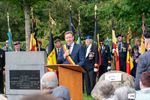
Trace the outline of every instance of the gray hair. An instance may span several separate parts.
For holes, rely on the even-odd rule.
[[[106,79],[104,82],[103,80],[99,86],[100,94],[103,96],[101,97],[109,98],[114,92],[114,88],[110,81],[106,81]]]
[[[133,88],[126,86],[118,88],[117,88],[114,93],[114,94],[118,99],[119,100],[128,100],[128,94],[133,93],[135,93],[135,90]]]
[[[58,80],[57,76],[55,72],[48,72],[44,74],[41,79],[41,87],[42,89],[55,88],[57,85],[58,87]]]
[[[95,86],[91,93],[93,98],[96,100],[100,100],[106,98],[110,98],[113,94],[114,92],[114,88],[110,81],[104,80],[100,81],[98,81]]]
[[[59,98],[63,100],[70,100],[70,93],[68,89],[66,87],[62,86],[57,86],[59,87],[54,88],[52,94],[52,96]]]

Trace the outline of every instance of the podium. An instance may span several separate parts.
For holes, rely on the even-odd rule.
[[[59,82],[59,86],[60,85],[64,86],[68,88],[70,92],[71,100],[83,100],[83,90],[82,79],[83,81],[82,73],[86,72],[85,71],[83,68],[77,65],[65,64],[56,64],[52,65],[46,65],[46,67],[51,68],[58,71]]]

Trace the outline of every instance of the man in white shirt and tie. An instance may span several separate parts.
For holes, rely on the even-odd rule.
[[[60,51],[60,56],[57,58],[57,62],[60,64],[73,64],[78,65],[82,67],[86,66],[85,65],[84,63],[85,59],[85,55],[84,48],[81,44],[76,44],[74,41],[74,35],[72,31],[68,31],[66,32],[65,32],[64,36],[66,44],[62,47],[64,48]]]

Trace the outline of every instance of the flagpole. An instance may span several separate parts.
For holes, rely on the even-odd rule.
[[[97,10],[97,6],[96,3],[94,8],[95,14],[95,19],[96,21]]]
[[[80,21],[81,23],[80,19],[81,21],[80,16],[80,11],[79,9],[78,16],[78,25],[79,31],[78,29],[79,33],[79,37],[80,35],[80,24],[81,26]]]
[[[96,3],[94,7],[95,17],[95,23],[94,36],[94,41],[97,42],[97,33],[96,35],[97,31],[97,25],[96,27],[97,21],[97,7]]]
[[[8,32],[11,32],[10,25],[9,17],[9,13],[7,11],[7,18],[8,28]]]
[[[142,19],[142,31],[144,35],[145,29],[145,17],[143,12]]]

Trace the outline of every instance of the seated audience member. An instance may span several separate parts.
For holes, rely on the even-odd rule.
[[[68,89],[62,86],[58,86],[58,80],[57,76],[55,72],[48,72],[44,74],[41,79],[41,86],[43,94],[50,94],[55,97],[59,98],[59,100],[70,100],[70,96],[69,91]]]
[[[53,90],[52,94],[53,96],[61,99],[62,100],[70,100],[70,94],[68,89],[63,86],[59,86],[54,89]]]
[[[117,88],[114,93],[114,94],[117,98],[119,100],[129,100],[130,96],[129,98],[129,94],[134,94],[135,96],[135,90],[134,89],[127,86],[122,86],[124,87]]]
[[[137,91],[136,94],[136,99],[134,100],[150,100],[150,72],[143,72],[140,79],[140,89],[142,90]]]
[[[104,80],[96,84],[94,88],[91,93],[93,98],[96,100],[117,100],[117,99],[114,95],[113,97],[114,92],[114,88],[110,81],[108,81]]]
[[[51,94],[52,93],[52,89],[56,88],[58,85],[58,80],[57,76],[55,72],[48,72],[44,74],[41,79],[41,87],[43,92],[46,93],[47,92]]]
[[[46,95],[42,94],[44,95],[36,94],[38,95],[32,95],[23,97],[21,100],[61,100],[50,95]]]
[[[115,89],[123,86],[128,86],[133,88],[134,86],[134,77],[124,72],[120,71],[111,71],[104,73],[99,79],[98,81],[99,83],[104,80],[105,80],[105,76],[111,74],[115,73],[113,74],[120,73],[121,77],[121,80],[119,81],[111,81],[111,82]]]

